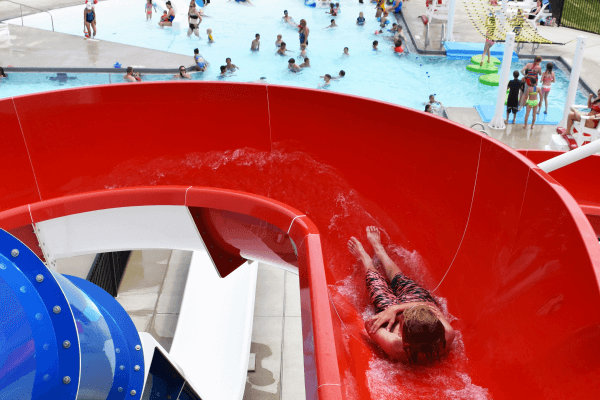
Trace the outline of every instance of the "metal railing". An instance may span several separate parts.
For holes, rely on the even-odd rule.
[[[22,8],[23,6],[31,8],[38,11],[48,13],[48,15],[50,15],[52,27],[52,31],[54,31],[54,27],[52,14],[49,11],[36,8],[28,5],[15,2],[11,0],[4,0],[6,1],[20,6],[20,10],[21,16],[22,26],[24,26],[23,19],[23,10]]]

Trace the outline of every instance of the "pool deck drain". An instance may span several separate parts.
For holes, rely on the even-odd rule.
[[[182,65],[189,66],[193,64],[193,55],[187,56],[105,41],[86,41],[83,36],[78,37],[73,35],[20,26],[9,24],[10,38],[0,37],[0,59],[3,67],[10,65],[17,67],[59,68],[112,68],[117,61],[124,67],[131,66],[143,66],[147,68],[168,69],[176,69]]]

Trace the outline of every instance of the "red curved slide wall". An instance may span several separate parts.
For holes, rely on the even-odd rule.
[[[600,155],[593,155],[580,161],[554,171],[550,173],[575,199],[586,215],[598,237],[600,240],[600,185],[598,184],[600,180],[596,178],[598,170],[600,172]],[[518,151],[535,163],[538,164],[561,154],[563,152],[554,151],[532,150],[520,150]]]
[[[24,214],[32,203],[85,192],[135,186],[189,185],[233,189],[277,200],[304,213],[318,227],[329,294],[331,312],[339,370],[325,372],[339,376],[343,399],[492,397],[496,399],[533,398],[593,398],[600,388],[597,377],[600,365],[600,321],[598,276],[600,265],[600,250],[592,227],[572,196],[551,177],[538,169],[531,161],[494,140],[447,121],[412,110],[352,96],[269,85],[173,82],[86,88],[19,97],[0,101],[5,151],[0,161],[4,177],[0,190],[0,211],[21,206]],[[435,293],[455,318],[451,323],[461,333],[454,349],[442,363],[416,369],[389,362],[365,334],[362,323],[369,310],[362,271],[344,248],[351,235],[366,243],[364,229],[368,225],[379,225],[387,249],[404,270]],[[339,398],[326,384],[318,389],[320,399]],[[307,398],[316,398],[313,376],[307,375]],[[3,225],[19,210],[3,213]],[[309,287],[301,272],[301,288]]]

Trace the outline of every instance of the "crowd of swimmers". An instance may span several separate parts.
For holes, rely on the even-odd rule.
[[[393,43],[392,49],[396,53],[403,53],[407,52],[403,44],[406,39],[403,33],[401,24],[393,23],[388,30],[390,12],[400,13],[402,5],[402,0],[371,0],[375,5],[375,17],[379,22],[379,28],[374,34],[383,34],[384,30],[393,34],[386,38]],[[311,63],[307,53],[310,32],[306,20],[302,18],[297,24],[285,9],[282,21],[298,30],[300,46],[300,52],[297,58],[288,58],[288,70],[294,73],[300,72],[306,68],[311,68]],[[199,27],[203,20],[203,11],[196,8],[195,0],[191,0],[188,13],[188,37],[194,35],[199,38],[200,34]],[[165,8],[159,22],[160,27],[172,26],[176,14],[171,2],[167,0]],[[290,53],[294,53],[283,40],[281,33],[275,41],[275,53],[282,56],[286,56]],[[209,65],[196,48],[194,54],[194,70],[200,72],[206,71]],[[326,87],[333,81],[346,76],[343,70],[336,76],[326,74],[322,76],[323,82],[317,87]],[[238,69],[230,67],[230,58],[227,64],[220,67],[219,80]],[[145,11],[147,20],[151,20],[153,11],[156,12],[156,4],[151,0],[147,0]],[[341,12],[340,4],[331,2],[326,13],[334,17],[338,16]],[[256,33],[250,45],[250,51],[255,52],[260,51],[260,34]],[[361,26],[365,25],[366,20],[363,12],[360,12],[355,24]],[[125,79],[132,82],[139,81],[139,77],[129,73],[125,75]],[[322,29],[332,29],[338,27],[335,18],[331,18],[329,25]],[[175,76],[178,78],[190,79],[188,73],[180,69],[180,73]],[[214,43],[211,29],[207,29],[208,43]],[[375,40],[373,44],[373,51],[379,51],[379,41]],[[350,56],[349,47],[344,47],[343,56]],[[234,0],[237,2],[252,5],[249,0]]]

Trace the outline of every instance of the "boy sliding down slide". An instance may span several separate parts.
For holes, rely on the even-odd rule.
[[[456,332],[444,317],[436,301],[428,291],[403,274],[398,266],[390,258],[382,245],[378,228],[371,226],[366,228],[367,238],[384,268],[387,278],[377,271],[370,256],[365,251],[360,241],[353,236],[348,242],[348,249],[363,265],[366,275],[366,282],[371,301],[376,308],[376,315],[365,322],[365,328],[372,339],[394,360],[406,356],[409,364],[416,364],[419,359],[419,353],[423,353],[428,361],[435,355],[439,359],[440,355],[449,351]]]

